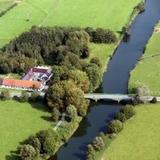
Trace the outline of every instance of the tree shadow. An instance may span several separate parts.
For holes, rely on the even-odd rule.
[[[41,116],[41,118],[49,122],[53,122],[52,117],[48,116]]]
[[[20,157],[18,155],[18,147],[16,151],[10,151],[10,155],[6,155],[5,158],[5,160],[20,160]]]
[[[31,106],[35,109],[39,110],[43,112],[50,112],[49,107],[48,109],[47,105],[42,102],[29,102]]]

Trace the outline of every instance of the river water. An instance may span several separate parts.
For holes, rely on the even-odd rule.
[[[117,93],[126,94],[128,89],[128,85],[129,75],[131,71],[136,65],[138,60],[142,55],[144,49],[149,39],[152,34],[154,27],[160,19],[160,0],[146,0],[146,6],[145,4],[146,11],[143,13],[137,16],[131,26],[131,35],[130,39],[127,43],[125,42],[121,42],[110,62],[107,70],[104,74],[102,86],[102,92],[107,93]],[[65,145],[58,151],[57,156],[57,160],[85,160],[85,153],[88,142],[89,144],[93,140],[95,136],[97,136],[100,131],[105,131],[105,129],[107,124],[119,110],[120,106],[115,104],[99,103],[95,103],[97,104],[93,104],[88,114],[85,119],[81,123],[79,128],[66,145]]]

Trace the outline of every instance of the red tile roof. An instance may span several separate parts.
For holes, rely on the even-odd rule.
[[[22,80],[10,79],[3,79],[1,85],[9,86],[13,87],[28,88],[40,89],[41,87],[41,82],[35,81]]]

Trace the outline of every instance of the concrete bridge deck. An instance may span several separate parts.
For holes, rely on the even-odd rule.
[[[96,101],[101,100],[111,100],[120,102],[121,101],[126,100],[128,101],[133,100],[135,99],[135,95],[119,94],[113,94],[97,93],[88,93],[90,94],[86,94],[85,93],[84,98],[94,100]],[[154,98],[156,98],[157,102],[160,102],[160,97],[148,96],[144,96],[139,98],[141,99],[149,102],[150,101]]]

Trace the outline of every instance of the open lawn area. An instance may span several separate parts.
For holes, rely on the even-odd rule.
[[[15,0],[0,0],[0,14],[3,10],[4,11],[13,4]]]
[[[111,143],[106,151],[104,151],[103,156],[97,160],[159,160],[160,158],[160,128],[160,104],[152,105],[148,104],[150,105],[142,105],[137,107],[136,110],[136,116],[134,117],[126,123],[123,130],[118,135]]]
[[[149,42],[146,48],[145,54],[144,55],[137,66],[136,67],[132,72],[129,84],[129,90],[133,89],[131,88],[135,88],[138,86],[144,85],[148,87],[150,90],[152,95],[160,95],[160,57],[160,32],[154,32],[154,33]],[[160,25],[158,25],[158,29],[160,26]]]
[[[0,104],[0,160],[4,160],[6,155],[9,155],[11,151],[15,151],[20,142],[21,142],[26,139],[26,138],[32,134],[34,134],[40,130],[49,128],[51,126],[51,122],[50,122],[46,120],[49,116],[49,114],[41,104],[37,104],[31,105],[28,103],[21,103],[14,101],[1,101]]]
[[[120,0],[113,1],[109,0],[98,0],[100,1],[94,0],[60,0],[62,1],[54,0],[23,0],[18,6],[14,8],[10,11],[0,18],[0,46],[2,46],[18,35],[25,31],[30,29],[32,25],[43,26],[56,26],[54,25],[63,26],[72,26],[85,27],[89,26],[91,27],[98,28],[96,27],[108,28],[116,32],[116,31],[121,30],[122,26],[124,26],[129,20],[134,7],[142,0],[126,0],[128,1]]]

